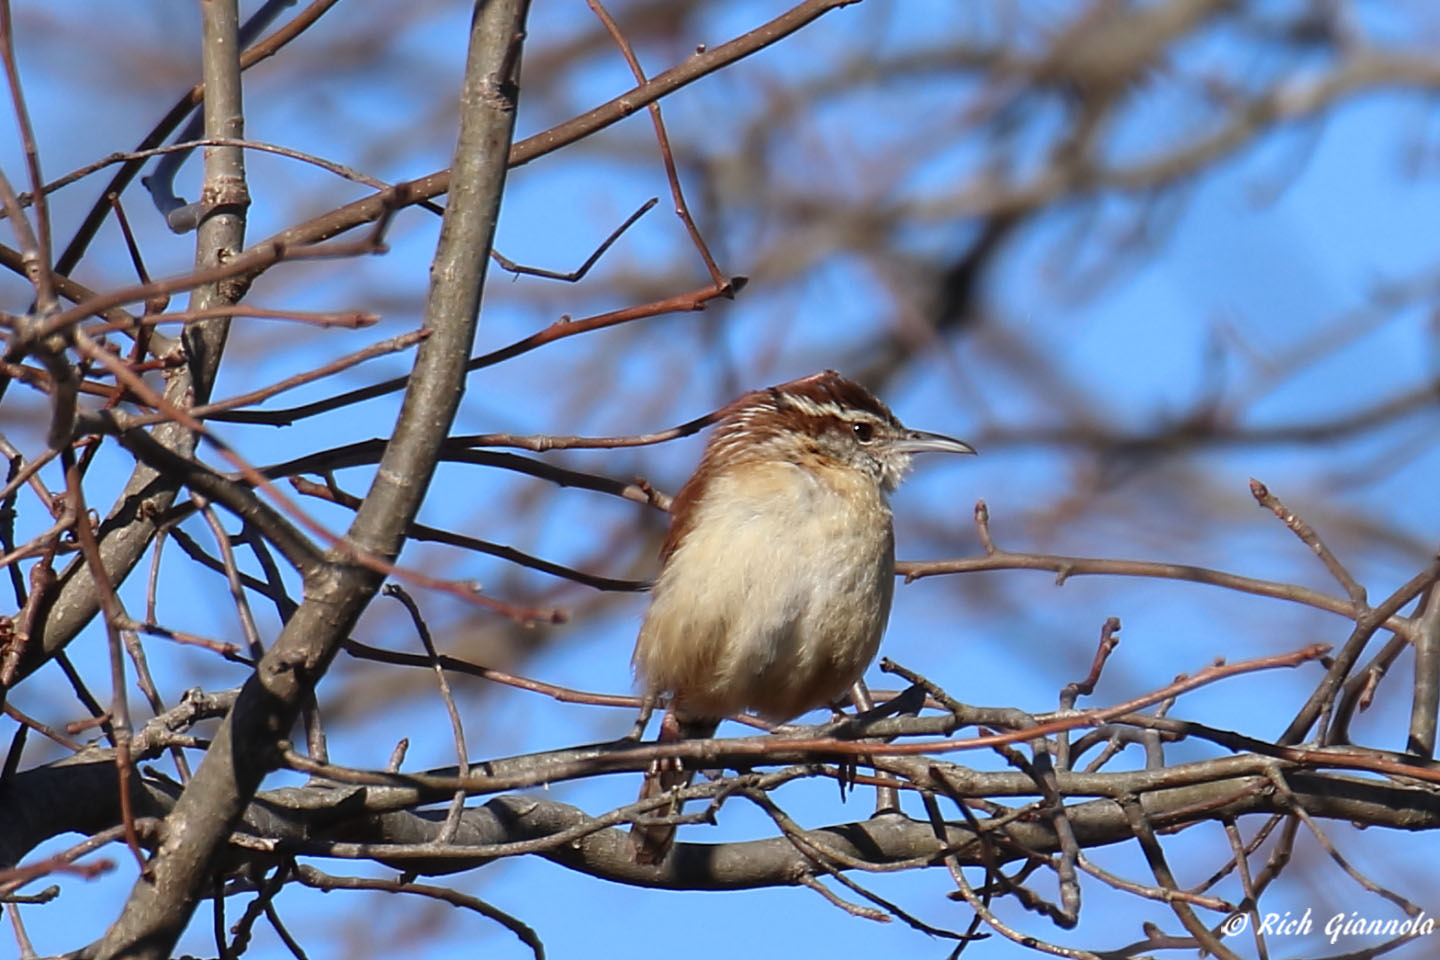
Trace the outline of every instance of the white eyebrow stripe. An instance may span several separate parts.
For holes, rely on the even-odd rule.
[[[851,422],[868,422],[880,424],[887,423],[886,418],[868,410],[846,406],[829,400],[817,401],[807,396],[784,393],[777,399],[778,403],[808,416],[824,418],[832,417]],[[756,407],[745,407],[736,420],[747,421],[760,412]]]
[[[783,397],[787,404],[797,408],[807,415],[819,417],[840,415],[840,410],[834,404],[819,404],[807,397],[787,394]]]

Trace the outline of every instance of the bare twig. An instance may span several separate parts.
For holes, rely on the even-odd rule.
[[[1350,597],[1357,611],[1365,609],[1367,605],[1366,590],[1338,559],[1309,524],[1292,511],[1270,492],[1266,485],[1253,478],[1249,481],[1251,493],[1260,505],[1273,513],[1308,547],[1314,552]]]
[[[1164,853],[1138,798],[1122,799],[1122,806],[1151,869],[1162,889],[1179,890],[1178,886],[1166,860]],[[1168,902],[1183,925],[1207,951],[1224,960],[1239,960],[1238,956],[1226,947],[1195,914],[1188,903],[1177,898]]]
[[[479,899],[447,888],[429,885],[356,877],[340,877],[327,874],[305,864],[295,864],[295,876],[302,884],[324,891],[340,889],[371,890],[413,894],[430,898],[475,912],[504,926],[532,950],[537,960],[544,960],[545,954],[543,946],[534,930],[516,918]]]
[[[1079,696],[1088,696],[1092,694],[1108,657],[1121,640],[1117,635],[1122,626],[1118,617],[1109,617],[1102,627],[1099,643],[1089,672],[1084,680],[1068,684],[1061,692],[1061,709],[1072,709]]]
[[[119,599],[106,571],[85,504],[80,477],[69,449],[62,452],[72,510],[76,518],[75,532],[99,594],[107,632],[112,691],[107,717],[114,740],[114,761],[116,766],[119,803],[126,842],[142,874],[148,873],[148,866],[136,833],[130,788],[133,766],[130,752],[132,731],[126,690],[123,645],[120,623],[124,615]]]
[[[1399,588],[1377,607],[1365,610],[1356,620],[1356,626],[1328,667],[1326,675],[1277,742],[1284,744],[1299,743],[1323,711],[1332,705],[1337,692],[1373,634],[1383,627],[1389,629],[1389,622],[1396,613],[1440,578],[1440,558],[1434,558],[1427,566]],[[1414,630],[1396,631],[1410,635]]]
[[[264,646],[242,585],[230,538],[214,511],[203,497],[196,495],[194,501],[214,537],[224,568],[228,587],[250,655],[257,660],[264,654]]]
[[[444,543],[499,557],[515,564],[603,590],[635,592],[649,589],[649,582],[602,577],[529,555],[512,547],[495,544],[483,540],[421,524],[412,524],[407,530],[407,537],[414,540]],[[356,510],[362,501],[358,498],[344,492],[334,485],[318,484],[298,478],[291,478],[292,485],[299,493],[328,500]]]
[[[702,311],[711,300],[737,292],[744,287],[745,278],[733,278],[725,292],[711,286],[644,304],[613,311],[577,320],[563,317],[542,330],[506,347],[473,357],[465,366],[468,372],[507,361],[549,343],[568,337],[672,312]],[[409,384],[411,375],[405,375],[296,407],[269,411],[235,411],[216,418],[230,421],[288,426],[296,421],[401,390]]]
[[[1010,552],[998,549],[990,539],[987,510],[982,501],[976,506],[976,518],[985,552],[981,557],[927,562],[897,562],[895,571],[909,582],[934,575],[1000,570],[1047,570],[1055,573],[1058,585],[1073,576],[1109,575],[1181,580],[1233,589],[1241,592],[1291,601],[1348,617],[1356,615],[1353,602],[1293,584],[1260,580],[1193,565]],[[1408,636],[1414,629],[1410,620],[1395,616],[1398,607],[1387,612],[1384,622],[1371,629],[1383,628]]]
[[[684,225],[692,241],[703,260],[717,290],[727,289],[731,283],[720,270],[692,218],[684,198],[669,139],[665,129],[658,101],[653,101],[647,105],[651,116],[675,207],[675,212]],[[647,79],[633,49],[600,0],[585,0],[620,48],[639,86],[646,84]]]
[[[435,674],[440,693],[450,721],[457,757],[457,766],[461,780],[468,777],[470,768],[462,721],[455,705],[447,677],[432,638],[416,603],[404,589],[391,582],[383,588],[382,593],[400,601],[409,614]],[[448,811],[445,823],[437,842],[443,845],[453,840],[460,823],[460,818],[464,808],[465,792],[457,789]]]

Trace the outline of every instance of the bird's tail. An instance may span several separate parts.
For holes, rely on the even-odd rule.
[[[674,823],[658,824],[636,823],[632,828],[630,836],[634,858],[637,863],[647,865],[659,864],[665,859],[673,845],[676,828]],[[683,768],[677,757],[658,761],[646,775],[639,797],[641,801],[685,788],[694,780],[696,770]],[[662,721],[657,742],[663,743],[691,739],[708,739],[714,735],[719,721],[707,719],[680,719],[672,712],[667,712]],[[682,805],[677,799],[668,804],[647,812],[649,817],[667,817],[679,815]]]

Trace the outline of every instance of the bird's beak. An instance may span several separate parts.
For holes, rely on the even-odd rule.
[[[964,454],[977,454],[976,450],[968,444],[956,439],[941,434],[911,430],[892,442],[891,449],[899,453],[911,454],[925,452],[934,452]]]

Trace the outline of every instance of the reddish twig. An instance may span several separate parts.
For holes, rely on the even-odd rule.
[[[214,415],[228,410],[261,402],[280,393],[343,371],[376,357],[408,349],[428,336],[430,332],[423,328],[378,342],[361,350],[343,356],[312,370],[290,377],[268,386],[223,400],[190,408],[190,415],[197,418],[220,419]],[[164,421],[170,418],[157,414],[150,416],[135,417],[127,421],[128,427],[141,426]]]
[[[0,895],[5,895],[39,877],[59,872],[73,874],[88,880],[115,869],[114,860],[100,859],[84,864],[76,864],[72,860],[121,837],[122,829],[117,827],[97,834],[77,846],[36,863],[0,870]]]
[[[311,311],[270,309],[238,304],[234,306],[217,307],[162,313],[151,313],[139,318],[136,323],[126,324],[110,321],[85,328],[92,337],[116,330],[138,327],[144,329],[170,323],[187,324],[198,321],[222,317],[288,320],[326,328],[363,329],[374,325],[380,321],[379,315],[362,311]]]
[[[702,311],[709,301],[725,294],[711,285],[697,290],[641,305],[629,307],[578,320],[564,317],[538,332],[500,349],[473,357],[467,364],[466,370],[472,371],[507,361],[551,342],[636,320],[673,312]],[[278,410],[233,412],[214,418],[231,422],[254,423],[288,426],[296,421],[404,389],[410,380],[406,375],[296,407]],[[729,293],[738,292],[745,284],[744,278],[732,278]]]
[[[392,575],[427,588],[447,592],[527,625],[539,622],[564,622],[564,611],[520,607],[482,594],[473,584],[440,579],[390,563],[361,549],[347,539],[332,533],[302,510],[264,475],[203,427],[190,413],[168,402],[105,351],[98,349],[82,331],[75,331],[75,343],[84,352],[99,359],[116,377],[153,407],[192,431],[207,438],[249,483],[266,491],[282,510],[333,548],[341,550],[354,562],[388,576]],[[219,476],[210,475],[215,484],[205,493],[223,502],[233,500],[234,493]],[[273,522],[270,531],[277,548],[294,550],[302,545],[297,536],[289,532],[277,539]],[[204,472],[198,463],[187,462],[186,467],[194,472],[184,479],[193,486]],[[143,431],[130,431],[127,425],[120,425],[122,444],[127,436],[138,442],[144,435]],[[287,555],[299,570],[310,565],[299,556]],[[302,548],[313,557],[313,547],[306,542]]]
[[[52,316],[48,317],[25,336],[15,338],[9,351],[12,356],[92,315],[100,315],[112,308],[238,278],[255,276],[278,263],[309,259],[344,258],[384,252],[383,238],[391,216],[403,201],[403,184],[386,193],[391,200],[385,215],[379,218],[367,236],[356,241],[314,246],[290,246],[278,240],[255,247],[216,266],[198,269],[176,277],[142,283],[98,294]]]
[[[1061,709],[1072,709],[1079,696],[1088,696],[1092,694],[1108,657],[1120,641],[1117,635],[1121,627],[1119,618],[1110,616],[1102,627],[1099,643],[1089,672],[1084,680],[1068,684],[1061,693]]]
[[[32,729],[63,747],[77,753],[84,749],[83,745],[65,736],[48,725],[22,712],[11,703],[7,701],[3,706],[4,714],[22,725],[22,729],[27,728]]]

